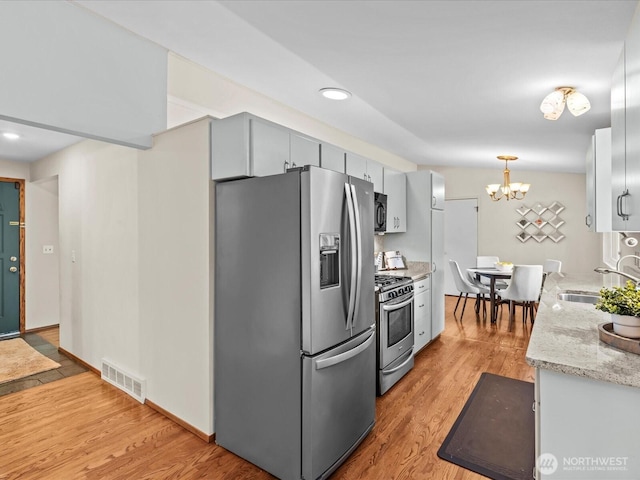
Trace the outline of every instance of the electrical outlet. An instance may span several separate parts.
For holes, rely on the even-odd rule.
[[[54,250],[54,246],[52,245],[43,245],[42,249],[42,253],[45,254],[53,254]]]

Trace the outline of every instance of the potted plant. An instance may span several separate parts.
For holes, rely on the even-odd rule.
[[[632,281],[627,281],[625,286],[618,287],[604,288],[600,290],[601,300],[596,304],[595,308],[604,312],[610,313],[613,325],[614,333],[629,338],[640,338],[640,292]]]

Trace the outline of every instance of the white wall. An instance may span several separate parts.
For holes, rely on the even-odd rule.
[[[210,179],[209,121],[205,119],[155,136],[153,149],[139,154],[138,208],[139,212],[139,293],[142,370],[147,379],[148,399],[207,434],[213,433],[213,270],[212,260],[213,235],[210,229],[213,222],[213,205],[210,200],[213,183]]]
[[[140,375],[140,346],[138,312],[138,265],[137,150],[87,140],[34,163],[31,167],[31,179],[36,181],[57,175],[59,180],[60,322],[60,346],[95,367],[100,368],[101,358],[107,358],[136,375]]]
[[[41,181],[28,183],[26,190],[25,207],[26,211],[25,215],[26,231],[25,239],[26,281],[26,330],[59,324],[60,312],[59,265],[60,258],[59,254],[58,229],[59,218],[58,211],[58,177],[52,177]],[[53,246],[53,254],[43,254],[42,247],[47,244]]]
[[[524,201],[507,201],[503,199],[497,202],[491,201],[484,188],[488,183],[502,183],[502,168],[497,164],[496,169],[479,169],[440,167],[436,166],[423,168],[439,172],[445,176],[446,199],[469,198],[478,198],[478,255],[498,255],[502,260],[520,264],[541,264],[547,257],[563,261],[563,271],[575,273],[591,272],[601,261],[601,235],[587,231],[584,220],[586,213],[586,199],[585,176],[581,174],[568,174],[525,171],[511,169],[511,180],[531,183],[531,188]],[[530,206],[538,202],[547,205],[557,200],[566,207],[559,215],[566,223],[559,229],[566,237],[556,244],[548,238],[539,244],[533,238],[523,243],[515,237],[521,230],[515,223],[521,218],[515,209],[524,204]]]

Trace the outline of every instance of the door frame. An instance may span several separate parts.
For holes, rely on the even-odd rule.
[[[25,246],[25,180],[17,178],[0,177],[0,182],[19,184],[19,266],[19,330],[21,334],[25,332],[26,308],[26,301],[25,288],[26,284],[25,267],[25,255],[26,251]]]

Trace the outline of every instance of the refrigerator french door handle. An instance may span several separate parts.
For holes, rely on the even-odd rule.
[[[350,330],[352,325],[356,302],[357,265],[357,259],[355,254],[356,248],[356,228],[354,207],[350,185],[345,182],[345,191],[347,207],[349,219],[350,241],[351,245],[351,281],[349,297],[349,303],[346,321],[346,330]]]
[[[351,327],[353,327],[353,322],[355,318],[357,318],[361,296],[362,276],[362,267],[363,263],[362,254],[362,232],[360,220],[360,208],[358,202],[356,189],[354,185],[351,185],[352,196],[354,204],[356,229],[357,241],[357,270],[356,293],[355,295],[356,299],[354,313],[351,320]]]
[[[316,370],[324,369],[343,362],[352,358],[356,356],[368,348],[373,342],[375,338],[375,330],[372,330],[367,339],[362,343],[356,347],[352,349],[334,356],[328,358],[315,361],[315,366]]]

